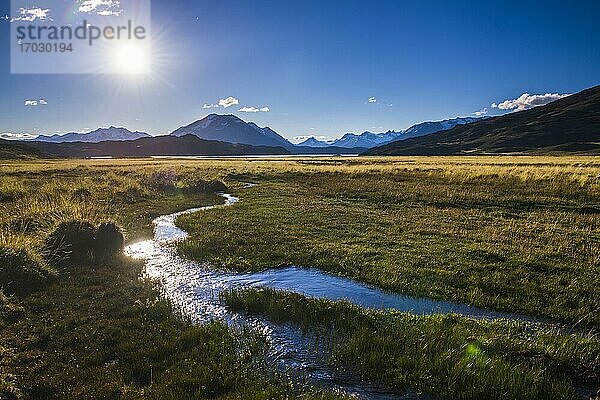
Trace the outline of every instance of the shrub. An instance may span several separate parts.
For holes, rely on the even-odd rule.
[[[91,199],[92,195],[91,191],[85,188],[78,188],[73,192],[72,197],[74,200],[84,202],[88,201]]]
[[[20,392],[16,386],[17,379],[14,375],[10,375],[0,371],[0,399],[5,400],[16,400],[23,397],[20,396]]]
[[[213,180],[209,182],[208,181],[207,190],[209,192],[224,192],[228,190],[227,186],[221,181],[217,180]]]
[[[124,245],[124,237],[117,225],[111,222],[101,223],[96,232],[95,246],[94,251],[97,261],[106,261],[114,259],[123,253]]]
[[[4,182],[0,187],[0,203],[6,203],[15,201],[21,199],[25,197],[26,191],[18,181]]]
[[[5,294],[1,289],[0,291],[0,323],[3,321],[13,321],[17,319],[22,315],[24,311],[23,307],[22,307],[11,302],[11,299],[7,296]],[[0,400],[2,397],[0,394]]]
[[[122,253],[124,246],[124,237],[117,225],[111,222],[102,223],[98,228],[86,221],[71,221],[60,224],[57,228],[46,240],[43,252],[48,262],[61,268],[83,265],[89,265],[93,263],[109,261],[114,259]]]
[[[165,192],[172,192],[176,190],[176,184],[178,177],[177,173],[172,170],[164,170],[162,171],[156,171],[151,174],[146,180],[147,186],[155,190]]]
[[[122,203],[129,204],[133,204],[147,196],[146,194],[140,187],[134,186],[127,186],[114,192],[110,200],[111,203],[119,204]]]
[[[224,192],[228,190],[227,186],[223,182],[216,180],[207,181],[200,179],[196,179],[189,181],[183,189],[184,193],[191,194],[213,193],[218,192]]]
[[[91,223],[84,221],[72,221],[61,223],[57,228],[46,240],[43,253],[50,264],[63,268],[78,265],[88,265],[93,261],[93,257],[96,235],[96,229]]]
[[[40,288],[42,286],[55,275],[53,270],[45,266],[43,262],[38,260],[28,251],[24,249],[18,249],[2,246],[0,249],[0,286],[6,294],[25,295]]]
[[[24,216],[20,216],[12,219],[2,224],[2,227],[6,230],[12,232],[17,232],[26,234],[30,234],[35,233],[47,228],[50,222],[46,219],[42,219],[38,217]]]

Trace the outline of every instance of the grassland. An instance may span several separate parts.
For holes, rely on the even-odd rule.
[[[43,265],[40,249],[44,240],[59,223],[70,220],[115,221],[124,228],[128,242],[149,236],[151,217],[221,200],[210,194],[194,194],[187,189],[200,179],[221,179],[243,200],[235,206],[183,217],[177,222],[192,234],[179,249],[187,256],[237,270],[252,270],[287,264],[307,265],[348,276],[398,292],[459,301],[487,307],[549,317],[573,326],[576,333],[546,332],[529,333],[524,327],[478,323],[459,317],[421,317],[364,313],[347,305],[332,305],[276,293],[257,301],[273,305],[251,309],[281,320],[285,314],[275,304],[295,311],[284,318],[321,330],[338,321],[340,329],[329,334],[332,364],[393,388],[409,387],[432,391],[450,399],[473,384],[483,383],[482,391],[465,391],[465,398],[474,398],[515,385],[505,398],[551,394],[553,398],[572,398],[572,379],[598,386],[599,357],[597,344],[600,252],[600,163],[596,158],[504,157],[427,158],[162,160],[89,160],[8,162],[0,166],[0,247],[23,251]],[[195,327],[175,316],[150,284],[138,279],[142,266],[126,259],[109,265],[53,271],[49,264],[47,281],[33,292],[0,296],[0,393],[22,398],[227,398],[334,397],[303,386],[295,388],[262,363],[263,342],[249,332],[237,332],[218,323]],[[397,349],[411,349],[413,344],[424,353],[401,358]],[[249,189],[236,190],[248,180],[259,184]],[[450,372],[462,374],[471,369],[475,372],[447,380]],[[320,316],[312,322],[303,321],[308,312]],[[245,297],[240,294],[236,307],[245,307]],[[473,349],[475,357],[463,358],[466,349]],[[392,342],[372,332],[392,335]],[[362,337],[349,334],[355,327]],[[456,369],[444,369],[456,360]],[[321,310],[335,311],[326,317]]]
[[[108,220],[116,221],[124,227],[128,242],[151,235],[151,220],[155,215],[222,201],[213,194],[190,194],[187,188],[199,179],[213,179],[216,175],[194,168],[181,168],[151,162],[103,164],[95,162],[51,161],[0,165],[0,249],[22,253],[49,273],[46,280],[28,281],[30,274],[19,280],[1,281],[15,276],[6,272],[18,268],[2,258],[0,269],[0,398],[5,399],[202,399],[206,398],[241,399],[301,398],[321,399],[341,397],[288,381],[264,363],[264,340],[251,332],[236,330],[218,322],[196,327],[175,314],[168,303],[161,300],[153,283],[140,281],[142,264],[125,259],[104,265],[78,266],[65,270],[46,265],[40,252],[45,239],[59,223],[76,219],[96,223]]]
[[[535,327],[524,323],[500,321],[489,322],[463,318],[455,315],[417,316],[407,313],[366,310],[346,303],[307,298],[300,295],[267,289],[245,289],[222,293],[227,305],[235,310],[264,315],[277,322],[293,322],[316,336],[316,347],[334,367],[352,373],[396,391],[410,388],[452,399],[479,399],[496,398],[500,392],[506,399],[577,399],[576,385],[586,384],[592,386],[599,383],[598,358],[600,354],[600,341],[594,335],[582,334],[565,335],[548,328]]]
[[[498,158],[385,159],[349,160],[334,162],[312,161],[256,167],[236,178],[252,180],[260,184],[243,192],[241,203],[230,209],[219,209],[180,218],[178,223],[190,233],[190,239],[180,247],[186,256],[236,270],[252,270],[290,264],[315,267],[361,280],[400,293],[465,302],[479,306],[540,316],[596,329],[600,326],[600,229],[600,163],[594,159],[532,158]]]

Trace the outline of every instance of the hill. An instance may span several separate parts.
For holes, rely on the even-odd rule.
[[[288,149],[292,154],[301,155],[305,154],[308,155],[313,155],[317,154],[326,155],[358,155],[369,149],[365,147],[344,147],[334,146],[330,145],[321,147],[317,147],[298,145],[296,145]]]
[[[590,154],[600,154],[600,85],[540,107],[496,117],[489,118],[469,124],[455,127],[450,130],[427,136],[394,142],[368,150],[364,155],[433,155],[488,154],[558,154],[567,153]]]
[[[0,139],[0,160],[15,159],[26,159],[39,158],[44,155],[38,150],[26,144],[18,142],[11,141]]]
[[[46,156],[72,158],[101,157],[137,157],[160,156],[185,156],[208,155],[262,155],[289,154],[289,151],[282,147],[256,146],[201,139],[192,135],[187,135],[182,137],[166,136],[151,137],[128,141],[106,141],[98,143],[75,142],[69,143],[25,142],[9,142],[14,146],[24,146]]]

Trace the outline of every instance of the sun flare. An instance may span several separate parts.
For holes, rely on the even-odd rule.
[[[131,44],[117,45],[112,55],[113,59],[113,70],[115,73],[128,74],[148,74],[150,71],[150,52],[147,47]]]

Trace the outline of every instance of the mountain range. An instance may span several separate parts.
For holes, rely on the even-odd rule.
[[[465,124],[478,120],[478,118],[459,118],[436,122],[426,122],[415,125],[403,131],[390,131],[383,133],[377,133],[365,132],[361,134],[348,133],[338,139],[328,142],[320,141],[314,138],[310,138],[303,142],[295,145],[268,127],[260,127],[252,122],[246,122],[234,115],[211,114],[203,118],[173,131],[169,136],[178,137],[192,135],[201,139],[256,146],[282,147],[290,150],[295,153],[302,151],[306,153],[358,153],[370,148],[397,140],[401,140],[431,134],[442,130],[449,129],[459,124]],[[149,134],[137,131],[133,132],[125,128],[119,128],[112,126],[108,128],[101,128],[88,133],[69,133],[64,135],[40,136],[30,140],[35,142],[56,143],[71,143],[75,142],[92,143],[98,143],[106,141],[128,141],[151,137]]]
[[[120,128],[112,126],[108,128],[100,128],[88,133],[77,133],[73,132],[62,135],[45,136],[41,135],[32,140],[51,143],[77,142],[96,143],[104,141],[126,141],[149,137],[151,136],[146,133],[137,131],[133,132],[125,128]]]
[[[348,148],[354,148],[359,147],[366,148],[370,148],[382,145],[398,140],[404,140],[427,135],[446,130],[451,129],[458,125],[462,125],[474,122],[483,119],[483,117],[466,117],[462,118],[457,118],[440,121],[425,122],[414,125],[407,129],[402,131],[388,131],[384,133],[373,133],[366,131],[361,134],[347,133],[340,138],[330,141],[320,141],[313,137],[307,139],[299,144],[300,146],[319,147],[336,146]]]
[[[26,145],[32,150],[30,153],[51,157],[69,158],[112,157],[139,157],[162,156],[199,156],[214,155],[223,156],[246,155],[274,155],[291,154],[288,150],[282,147],[264,146],[255,146],[243,144],[201,139],[193,135],[178,136],[168,136],[146,137],[134,140],[124,141],[120,140],[112,141],[104,141],[95,143],[77,142],[71,142],[57,143],[38,141],[27,142]],[[0,141],[0,145],[4,144],[8,141]]]
[[[156,155],[214,155],[333,154],[400,155],[493,154],[546,154],[571,153],[600,154],[600,85],[542,106],[501,116],[485,118],[459,118],[436,122],[426,122],[415,125],[403,131],[390,131],[383,133],[346,134],[339,139],[329,142],[323,142],[311,137],[298,145],[294,145],[268,127],[260,127],[254,123],[244,121],[233,115],[221,115],[213,114],[174,131],[170,135],[153,137],[143,132],[132,132],[124,128],[101,128],[89,133],[70,133],[65,135],[41,136],[32,140],[10,141],[0,140],[0,158],[47,157],[92,157],[96,156],[137,157]]]
[[[394,142],[368,150],[365,155],[413,155],[506,154],[552,154],[569,153],[600,154],[600,85],[538,107],[482,120],[431,135]]]

